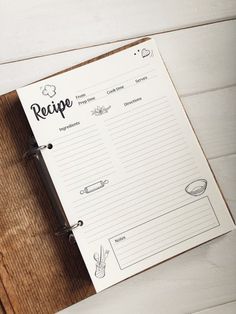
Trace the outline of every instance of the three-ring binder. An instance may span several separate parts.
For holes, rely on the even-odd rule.
[[[42,145],[38,146],[36,141],[34,137],[30,137],[29,142],[29,149],[24,153],[23,158],[26,159],[34,159],[36,162],[36,167],[41,178],[45,186],[49,196],[50,200],[58,218],[60,227],[55,233],[56,236],[68,236],[69,242],[74,243],[75,241],[72,232],[75,228],[83,226],[84,222],[80,219],[72,225],[70,225],[64,212],[62,205],[58,196],[56,190],[49,174],[43,158],[41,152],[43,150],[47,148],[52,149],[54,145],[50,143],[46,145]]]

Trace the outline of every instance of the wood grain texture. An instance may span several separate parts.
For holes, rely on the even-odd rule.
[[[14,310],[12,306],[11,300],[10,300],[7,292],[3,284],[3,280],[1,278],[0,283],[0,314],[14,314]],[[2,274],[4,274],[5,270],[5,269],[2,268],[3,263],[1,263],[0,266],[1,267],[0,272]]]
[[[0,199],[1,217],[0,224],[1,236],[0,241],[1,255],[0,266],[2,283],[12,306],[14,313],[53,313],[59,309],[84,298],[95,292],[81,256],[77,248],[69,245],[67,239],[55,238],[54,233],[59,226],[45,190],[33,163],[23,164],[21,157],[27,146],[27,140],[30,130],[21,106],[17,98],[13,94],[6,102],[1,98],[0,106],[1,132],[0,140],[1,144],[1,165],[0,169],[1,183]],[[10,313],[7,308],[6,295],[2,293],[1,298],[6,310]]]
[[[177,1],[171,0],[150,0],[146,1],[138,0],[116,0],[112,1],[106,0],[97,0],[96,2],[77,0],[66,1],[60,0],[53,0],[49,1],[45,0],[38,1],[26,0],[12,3],[12,1],[4,0],[0,0],[0,6],[1,10],[0,29],[2,30],[0,34],[0,43],[7,43],[1,46],[0,55],[0,63],[13,61],[31,57],[44,55],[67,50],[95,45],[123,39],[138,37],[148,34],[166,31],[218,21],[236,16],[236,4],[234,0],[181,0]]]

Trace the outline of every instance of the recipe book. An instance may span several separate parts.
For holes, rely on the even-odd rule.
[[[234,229],[234,223],[177,94],[170,77],[153,39],[145,38],[109,53],[68,72],[50,77],[17,90],[21,102],[33,132],[46,167],[73,233],[95,288],[97,292],[200,244]]]

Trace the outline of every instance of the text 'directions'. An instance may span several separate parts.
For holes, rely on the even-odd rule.
[[[120,268],[121,269],[126,268],[167,249],[192,238],[219,225],[219,223],[216,217],[208,197],[204,197],[194,201],[148,221],[115,236],[109,239]]]

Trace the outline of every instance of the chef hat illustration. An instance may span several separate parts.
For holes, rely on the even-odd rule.
[[[51,97],[51,98],[55,96],[56,92],[56,86],[47,84],[48,85],[45,85],[42,91],[42,93],[43,95]]]

